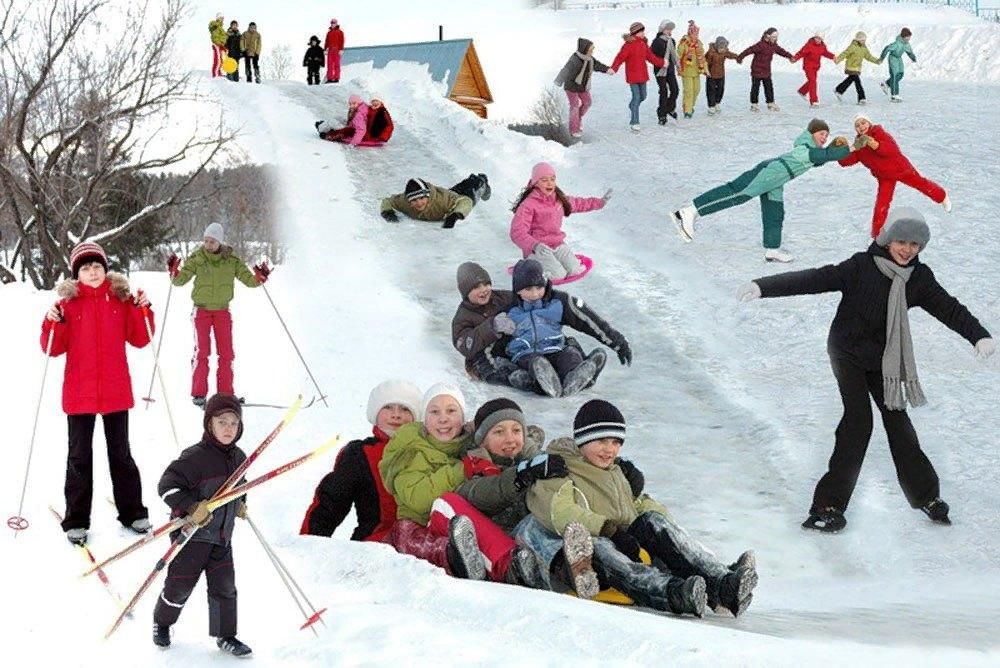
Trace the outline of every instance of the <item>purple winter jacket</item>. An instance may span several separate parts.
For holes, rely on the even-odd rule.
[[[539,242],[554,249],[563,243],[565,236],[561,229],[564,213],[562,205],[555,195],[546,196],[536,187],[517,209],[511,224],[510,238],[522,251],[524,257],[528,257]],[[572,212],[577,213],[598,210],[604,207],[605,199],[597,197],[580,197],[566,196],[570,203]]]
[[[775,53],[786,58],[791,58],[794,56],[776,43],[772,43],[762,39],[739,54],[738,58],[740,62],[749,54],[753,54],[750,71],[752,77],[756,78],[767,79],[771,78],[772,74],[771,65],[772,59]]]

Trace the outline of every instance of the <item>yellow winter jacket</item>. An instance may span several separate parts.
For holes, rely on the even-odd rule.
[[[848,47],[835,58],[835,64],[845,60],[845,72],[849,74],[860,74],[862,69],[863,61],[866,60],[875,64],[879,64],[879,59],[873,56],[865,44],[854,39]]]
[[[213,44],[225,47],[227,39],[227,34],[222,20],[214,20],[209,22],[208,27]]]
[[[678,59],[680,63],[680,73],[682,77],[696,77],[707,73],[707,68],[704,47],[700,40],[696,40],[693,44],[686,34],[678,43],[677,51]]]

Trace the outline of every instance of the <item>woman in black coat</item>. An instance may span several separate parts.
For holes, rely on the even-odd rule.
[[[918,379],[906,311],[917,305],[974,345],[978,358],[992,356],[996,346],[990,334],[969,311],[937,282],[931,269],[916,257],[929,241],[930,231],[920,212],[903,206],[895,211],[871,247],[838,264],[755,279],[739,289],[739,300],[841,291],[843,295],[828,336],[828,350],[845,411],[836,431],[835,444],[828,471],[817,484],[810,513],[802,527],[836,533],[846,526],[845,512],[856,484],[874,425],[869,396],[874,400],[881,414],[900,485],[912,507],[921,509],[934,521],[948,525],[948,506],[939,496],[939,479],[919,442],[905,407],[926,404]]]

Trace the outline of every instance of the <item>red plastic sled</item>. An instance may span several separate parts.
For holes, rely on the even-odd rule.
[[[554,285],[560,285],[577,281],[585,277],[590,272],[593,267],[593,260],[590,258],[582,254],[576,254],[576,258],[580,261],[584,268],[582,272],[559,279],[552,279],[551,282]],[[512,275],[514,267],[510,265],[507,269],[508,275]]]

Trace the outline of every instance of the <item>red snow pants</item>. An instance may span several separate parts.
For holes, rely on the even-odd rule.
[[[213,330],[217,349],[217,364],[216,393],[234,394],[233,385],[233,367],[234,353],[232,337],[232,319],[228,309],[212,310],[196,307],[192,315],[195,332],[195,347],[192,362],[193,373],[191,395],[197,397],[206,397],[208,393],[209,356],[211,352],[211,334]]]
[[[808,94],[810,104],[818,102],[817,82],[818,70],[804,70],[806,77],[806,81],[798,90],[798,94],[803,95]]]
[[[938,184],[922,176],[915,169],[901,174],[895,179],[878,178],[878,189],[873,214],[871,234],[873,238],[877,237],[886,220],[891,202],[892,202],[897,181],[906,185],[920,192],[937,203],[944,202],[946,191]]]
[[[223,76],[224,73],[222,69],[222,62],[225,55],[223,46],[212,43],[213,60],[212,63],[212,77],[216,77]]]
[[[426,560],[450,572],[447,561],[448,531],[449,520],[456,515],[463,515],[469,518],[475,526],[479,548],[484,557],[491,581],[504,582],[516,544],[510,536],[458,494],[446,493],[433,502],[429,523],[426,527],[408,519],[398,519],[384,540],[402,554],[407,554]]]
[[[328,48],[326,62],[327,66],[326,73],[326,82],[339,81],[341,73],[341,54],[339,50],[329,49]]]

